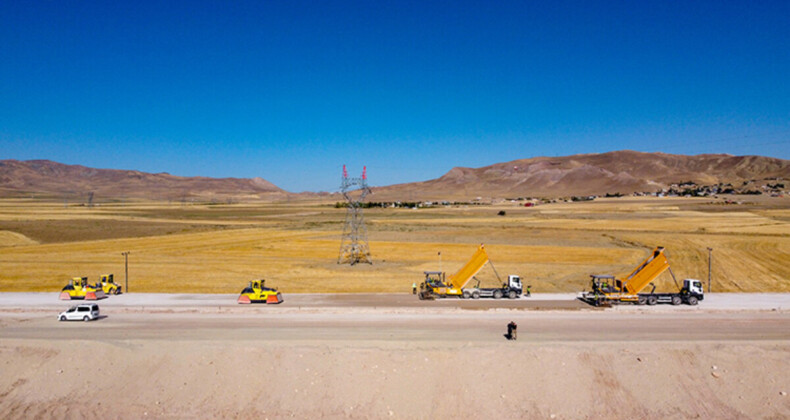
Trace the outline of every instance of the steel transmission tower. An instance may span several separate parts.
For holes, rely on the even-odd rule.
[[[367,238],[367,230],[364,221],[361,205],[370,190],[367,184],[366,167],[363,167],[362,178],[349,178],[345,164],[343,166],[343,176],[341,186],[341,191],[347,203],[347,211],[338,260],[338,264],[343,264],[348,263],[352,265],[359,263],[365,263],[372,264],[372,260]],[[360,192],[352,197],[351,192]]]

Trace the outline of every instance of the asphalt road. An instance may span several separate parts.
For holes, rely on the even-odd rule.
[[[54,313],[20,311],[0,312],[0,336],[6,339],[77,340],[95,340],[122,344],[137,340],[243,341],[248,340],[323,342],[378,341],[395,343],[430,342],[466,343],[502,340],[508,322],[515,321],[519,326],[520,343],[535,342],[570,342],[675,341],[688,342],[711,341],[790,341],[790,313],[743,311],[726,313],[690,312],[668,313],[601,311],[435,311],[402,313],[385,309],[369,312],[340,309],[330,312],[296,311],[292,312],[258,311],[253,313],[219,312],[205,309],[177,312],[154,310],[128,311],[117,308],[104,308],[104,318],[90,322],[58,322]]]

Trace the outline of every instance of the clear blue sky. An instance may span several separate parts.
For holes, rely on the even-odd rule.
[[[289,1],[83,1],[0,1],[0,159],[47,159],[86,166],[221,177],[262,177],[290,191],[337,190],[343,162],[354,176],[367,164],[371,185],[384,185],[436,178],[455,166],[477,167],[522,158],[628,149],[686,154],[710,153],[755,154],[790,159],[790,1],[623,1],[580,2],[544,1],[361,1],[357,2]]]

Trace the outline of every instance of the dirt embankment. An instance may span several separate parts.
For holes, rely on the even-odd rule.
[[[638,343],[530,344],[526,343],[471,344],[435,342],[418,344],[369,342],[361,345],[313,342],[306,338],[296,343],[269,343],[257,340],[226,343],[185,341],[71,342],[6,342],[0,349],[0,363],[5,367],[0,390],[0,408],[7,418],[112,418],[217,417],[306,418],[478,418],[483,414],[497,418],[785,418],[790,415],[790,399],[780,393],[788,390],[789,344]]]

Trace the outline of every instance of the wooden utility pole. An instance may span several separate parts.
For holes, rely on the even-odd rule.
[[[122,252],[122,256],[123,254],[125,258],[125,292],[127,293],[129,292],[128,279],[128,255],[131,253],[128,251],[124,252]]]
[[[712,258],[712,248],[708,247],[707,249],[709,254],[709,258],[708,283],[708,293],[712,292],[711,291],[711,278]]]

